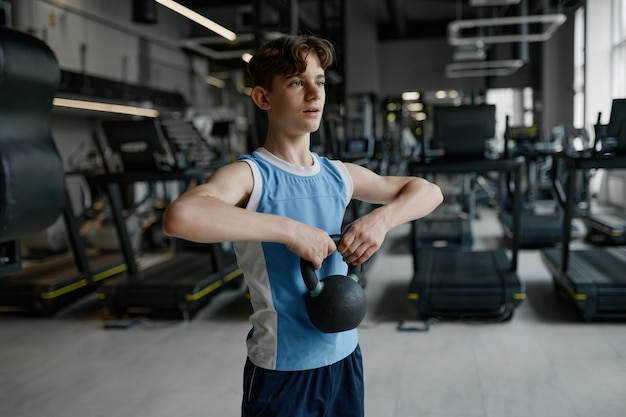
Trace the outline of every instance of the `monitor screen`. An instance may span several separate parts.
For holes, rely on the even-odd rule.
[[[371,158],[374,153],[374,142],[373,138],[360,137],[358,138],[349,138],[345,139],[343,148],[342,157],[344,159],[353,161],[358,159],[367,158]]]
[[[511,126],[509,129],[511,139],[517,142],[521,142],[536,143],[540,141],[540,136],[539,129],[537,125],[533,125],[531,126]]]
[[[229,135],[230,129],[230,122],[228,121],[214,121],[212,127],[211,134],[212,136],[221,137],[225,137]]]
[[[440,142],[443,148],[445,158],[470,159],[485,158],[487,140],[495,137],[495,105],[464,105],[460,106],[435,106],[433,110],[434,142]]]
[[[159,170],[164,167],[162,161],[163,157],[167,152],[164,146],[165,138],[160,125],[156,119],[144,119],[146,120],[120,121],[106,121],[102,122],[102,126],[111,150],[118,154],[124,166],[124,171],[132,171]]]

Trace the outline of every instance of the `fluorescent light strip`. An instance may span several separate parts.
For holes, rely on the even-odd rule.
[[[161,5],[170,9],[195,22],[196,23],[201,25],[223,37],[233,42],[237,37],[235,33],[229,30],[192,10],[187,8],[176,2],[171,0],[155,0]]]
[[[131,106],[120,105],[98,102],[60,98],[56,98],[52,101],[55,106],[94,111],[123,114],[156,118],[160,114],[157,110]]]
[[[520,59],[511,59],[507,60],[474,62],[453,63],[446,65],[445,71],[447,78],[479,77],[490,76],[504,76],[511,75],[514,73],[524,65],[524,61]]]
[[[474,45],[478,42],[485,44],[499,43],[528,42],[540,42],[549,40],[554,32],[565,22],[567,18],[564,14],[547,14],[545,15],[534,15],[524,16],[502,17],[482,19],[461,20],[453,21],[448,24],[448,41],[450,45]],[[482,35],[463,37],[461,31],[465,29],[473,29],[487,27],[496,27],[516,25],[536,24],[544,24],[543,32],[535,33],[507,35],[503,34],[490,36],[480,36]],[[548,27],[544,28],[547,23]]]
[[[217,77],[211,75],[207,75],[205,78],[206,83],[218,88],[224,88],[226,83],[225,82],[225,81]]]
[[[488,6],[509,5],[518,4],[522,1],[520,0],[470,0],[469,2],[471,7],[482,6]]]

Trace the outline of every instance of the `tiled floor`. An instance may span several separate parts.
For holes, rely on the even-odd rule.
[[[406,297],[411,270],[411,256],[405,251],[390,252],[394,242],[406,235],[408,228],[400,227],[391,234],[370,270],[366,291],[368,299],[368,315],[360,330],[366,381],[366,416],[371,417],[622,417],[626,415],[626,322],[582,322],[568,304],[553,293],[551,279],[537,251],[525,250],[521,253],[519,274],[526,286],[527,297],[510,322],[485,324],[462,322],[439,322],[424,332],[397,331],[398,320],[403,320],[405,328],[423,326]],[[0,318],[0,416],[15,417],[157,417],[238,416],[241,395],[241,376],[245,353],[244,339],[249,327],[247,322],[248,304],[241,292],[229,291],[221,294],[192,321],[184,323],[150,322],[125,330],[104,330],[100,319],[75,308],[54,319]],[[490,215],[484,215],[474,228],[477,237],[499,234],[499,227]]]

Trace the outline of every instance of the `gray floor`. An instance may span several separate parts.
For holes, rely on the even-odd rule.
[[[396,328],[399,319],[409,327],[422,325],[406,296],[411,270],[411,256],[397,244],[409,230],[404,226],[392,232],[372,267],[366,289],[369,305],[368,315],[360,330],[366,381],[366,416],[371,417],[522,417],[622,417],[626,415],[626,328],[624,322],[582,322],[574,309],[553,293],[551,279],[537,251],[525,250],[521,253],[519,275],[526,285],[527,297],[510,322],[486,324],[455,322],[436,323],[426,332],[400,332]],[[245,357],[244,339],[248,330],[247,315],[249,308],[242,291],[225,291],[189,323],[150,322],[125,330],[104,330],[98,314],[84,314],[77,307],[53,319],[0,317],[0,416],[15,417],[63,416],[68,417],[135,417],[238,416],[241,392],[241,370]],[[489,213],[484,213],[474,227],[478,245],[497,242],[499,228]]]

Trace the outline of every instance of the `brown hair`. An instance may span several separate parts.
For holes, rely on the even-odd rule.
[[[330,42],[324,39],[313,36],[306,36],[286,35],[269,41],[260,47],[248,63],[248,71],[252,79],[254,86],[260,86],[266,88],[271,88],[272,81],[275,75],[282,75],[287,77],[303,73],[306,69],[306,59],[309,53],[313,52],[318,56],[322,69],[326,70],[333,62],[335,53],[334,48]]]

